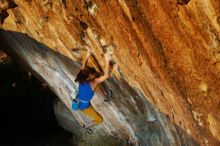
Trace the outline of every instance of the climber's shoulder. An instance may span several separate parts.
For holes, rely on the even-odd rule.
[[[108,78],[108,77],[104,75],[102,76],[101,76],[97,78],[96,77],[93,81],[92,80],[93,84],[98,84],[104,81]]]
[[[91,81],[90,80],[90,84],[93,90],[94,89],[95,89],[97,85],[101,83],[107,79],[106,76],[103,75],[103,76],[96,78]]]

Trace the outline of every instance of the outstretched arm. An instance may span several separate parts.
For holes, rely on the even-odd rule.
[[[81,69],[85,69],[87,63],[89,58],[91,55],[91,51],[88,50],[86,57],[83,59],[83,61]]]
[[[111,58],[108,54],[106,57],[106,65],[104,75],[100,77],[95,79],[93,83],[95,84],[95,86],[104,81],[110,77],[110,72],[111,68],[110,63]]]

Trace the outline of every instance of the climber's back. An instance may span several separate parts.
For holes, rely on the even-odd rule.
[[[91,105],[90,101],[92,98],[94,94],[94,90],[93,92],[90,82],[82,82],[84,83],[79,83],[79,91],[77,97],[78,100],[79,98],[79,109],[82,110],[87,108]]]

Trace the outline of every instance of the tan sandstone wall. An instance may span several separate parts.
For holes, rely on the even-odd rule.
[[[73,94],[74,76],[79,69],[79,63],[89,47],[94,55],[89,64],[99,70],[104,69],[105,61],[103,55],[106,49],[112,51],[115,64],[113,71],[113,79],[106,83],[107,88],[111,88],[115,94],[110,104],[103,103],[101,91],[98,91],[98,96],[94,102],[95,107],[100,110],[106,121],[103,125],[107,132],[115,131],[123,137],[127,137],[137,145],[197,145],[203,145],[216,146],[220,145],[220,38],[220,1],[215,0],[102,0],[7,0],[0,1],[1,24],[2,30],[1,34],[2,49],[8,49],[8,52],[13,53],[45,80],[66,105],[70,106],[71,101],[64,98]],[[150,125],[144,124],[144,121],[149,119],[150,115],[159,120],[154,130],[149,130]],[[48,71],[47,66],[58,69],[63,72],[60,77],[53,71]],[[62,75],[68,75],[69,81]],[[148,142],[153,139],[155,143]],[[69,89],[65,88],[66,83]]]

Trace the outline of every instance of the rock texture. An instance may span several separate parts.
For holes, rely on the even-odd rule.
[[[2,0],[0,4],[1,24],[1,49],[17,58],[20,63],[33,72],[40,78],[46,81],[52,90],[56,93],[69,109],[71,104],[70,96],[74,96],[74,92],[77,86],[74,82],[74,78],[79,70],[79,65],[88,48],[93,52],[94,56],[89,60],[89,64],[101,72],[106,64],[103,55],[108,49],[112,52],[115,63],[112,76],[105,84],[101,85],[93,101],[94,107],[104,116],[104,123],[100,126],[107,134],[117,133],[119,137],[130,140],[134,145],[168,145],[187,145],[199,145],[216,146],[220,145],[220,73],[220,0],[207,0],[203,1],[197,0],[121,0],[45,0]],[[112,89],[114,94],[110,103],[103,103],[103,90]],[[71,112],[78,122],[82,124],[85,118],[78,112]],[[154,123],[146,122],[154,118],[158,120]]]

